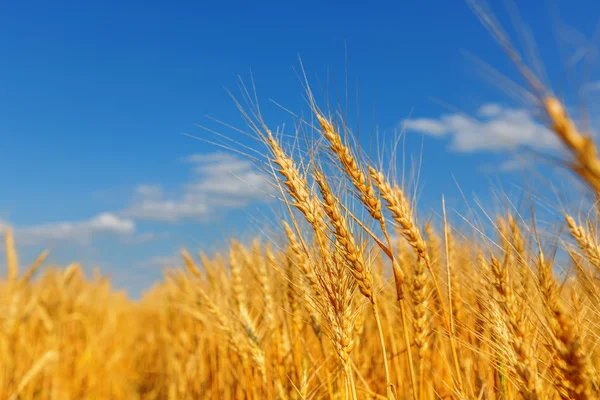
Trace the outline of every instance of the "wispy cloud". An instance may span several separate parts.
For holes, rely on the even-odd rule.
[[[138,232],[136,222],[141,221],[159,221],[171,223],[185,220],[204,221],[214,213],[222,213],[227,210],[244,207],[252,203],[264,202],[269,198],[265,193],[270,191],[269,181],[265,175],[254,171],[251,162],[225,153],[193,154],[181,160],[190,167],[192,178],[180,186],[173,192],[169,192],[161,185],[138,185],[135,189],[129,206],[114,207],[118,211],[102,212],[91,218],[73,221],[64,221],[24,226],[0,219],[0,236],[9,226],[13,229],[17,242],[21,245],[44,245],[69,244],[88,245],[95,237],[108,236],[117,237],[122,245],[135,245],[149,242],[165,235],[151,232]],[[155,265],[161,260],[152,260]]]
[[[528,110],[509,108],[496,104],[485,104],[478,110],[476,118],[459,113],[444,114],[437,118],[421,118],[404,120],[404,126],[407,131],[417,132],[436,137],[450,137],[450,150],[460,152],[495,151],[513,150],[522,147],[545,151],[555,151],[560,149],[560,143],[548,129],[538,122]]]
[[[164,238],[169,235],[163,234],[157,234],[149,232],[143,232],[145,233],[140,233],[133,235],[125,235],[120,237],[121,244],[136,245],[147,243],[152,241],[158,238]]]
[[[124,218],[113,213],[104,212],[86,220],[64,222],[48,223],[30,226],[13,226],[5,221],[0,221],[0,228],[2,235],[7,227],[11,227],[19,244],[27,245],[32,244],[51,244],[59,242],[70,242],[80,244],[87,244],[94,237],[101,235],[133,236],[136,230],[135,222],[129,218]]]
[[[183,262],[181,257],[177,255],[168,255],[166,256],[156,256],[149,259],[141,262],[136,265],[141,268],[153,267],[170,268],[180,266]]]
[[[534,167],[532,162],[522,158],[512,158],[503,162],[497,167],[500,171],[505,172],[511,172],[518,171]]]
[[[270,188],[267,177],[263,174],[255,171],[251,162],[229,154],[219,153],[190,155],[182,160],[189,165],[192,171],[192,181],[182,185],[175,193],[166,193],[163,187],[159,185],[140,185],[136,189],[132,205],[123,212],[124,216],[140,220],[147,220],[169,222],[176,222],[184,220],[203,220],[213,213],[235,208],[242,208],[254,202],[262,202],[267,200],[266,193]]]

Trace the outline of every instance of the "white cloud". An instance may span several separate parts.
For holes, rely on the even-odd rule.
[[[254,202],[263,202],[269,198],[265,193],[271,190],[267,176],[253,171],[253,163],[235,156],[223,153],[212,153],[208,154],[195,154],[182,160],[190,166],[192,179],[182,185],[174,192],[167,192],[161,185],[139,185],[135,189],[130,206],[119,212],[105,212],[88,219],[47,223],[29,226],[13,225],[5,220],[0,219],[0,237],[6,228],[12,227],[17,241],[20,245],[52,245],[68,243],[83,245],[88,244],[97,236],[116,236],[122,244],[131,245],[142,244],[166,236],[149,232],[138,233],[136,229],[136,220],[175,222],[185,220],[204,220],[213,213],[220,213],[229,209],[244,207]],[[166,260],[155,259],[152,264],[162,263]]]
[[[498,167],[499,170],[503,172],[512,172],[522,170],[528,168],[530,168],[534,165],[530,162],[522,158],[512,158],[501,163]]]
[[[443,123],[439,121],[432,119],[422,118],[417,119],[413,119],[404,121],[404,125],[407,130],[415,131],[425,133],[432,136],[442,136],[448,134],[448,127]]]
[[[137,266],[142,268],[145,267],[151,267],[172,268],[177,267],[183,265],[182,257],[175,255],[170,256],[157,256],[153,257],[148,260],[138,263]]]
[[[185,163],[190,164],[193,177],[191,181],[183,185],[174,193],[166,193],[162,186],[150,185],[141,185],[136,188],[136,194],[133,200],[133,204],[124,211],[123,215],[136,219],[169,222],[176,222],[184,220],[200,220],[204,219],[214,212],[221,212],[227,209],[244,207],[254,202],[261,202],[267,200],[266,192],[270,189],[267,177],[263,174],[254,171],[250,161],[225,153],[211,153],[209,154],[195,154],[182,159]]]
[[[126,244],[135,245],[147,243],[152,241],[160,237],[164,237],[167,235],[158,235],[154,233],[149,232],[146,232],[133,235],[125,235],[120,238],[122,244]]]
[[[198,218],[207,214],[208,208],[202,203],[194,204],[191,199],[187,198],[180,200],[152,199],[144,199],[134,204],[123,213],[126,215],[141,220],[161,221],[168,222],[174,222],[189,218]]]
[[[19,226],[13,227],[16,240],[20,244],[46,244],[60,242],[72,242],[82,244],[88,243],[92,237],[105,234],[122,236],[133,235],[136,228],[135,223],[132,219],[124,218],[112,213],[101,213],[90,219],[78,221],[49,223],[30,226]],[[4,229],[10,225],[5,222],[0,222],[0,228],[4,233]]]
[[[516,149],[523,146],[538,150],[554,151],[560,149],[560,143],[553,133],[536,121],[532,114],[528,110],[507,108],[496,104],[487,104],[478,109],[479,120],[460,113],[445,114],[437,118],[423,118],[411,119],[404,121],[405,130],[418,132],[436,137],[449,136],[451,140],[450,145],[451,150],[461,152],[490,151],[498,151]]]
[[[138,185],[140,186],[136,187],[135,193],[140,196],[144,197],[149,198],[153,197],[158,198],[162,196],[162,189],[160,186],[154,185]]]
[[[486,117],[490,118],[495,117],[502,114],[503,110],[503,109],[500,105],[492,103],[491,103],[483,105],[478,111],[478,114],[482,117]]]

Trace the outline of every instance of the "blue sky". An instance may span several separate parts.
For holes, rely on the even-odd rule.
[[[161,276],[161,268],[182,248],[217,250],[229,236],[251,237],[266,216],[265,198],[222,171],[234,172],[248,180],[257,179],[246,160],[218,152],[219,148],[185,135],[207,136],[195,123],[216,129],[245,144],[248,139],[207,119],[207,115],[240,127],[244,124],[225,88],[236,89],[238,74],[247,81],[251,68],[266,120],[275,126],[291,121],[269,98],[295,111],[307,110],[297,72],[300,56],[314,89],[329,78],[331,91],[343,90],[347,54],[349,92],[359,93],[362,139],[368,140],[374,110],[378,133],[389,136],[409,117],[405,152],[418,156],[423,144],[423,161],[420,184],[422,209],[438,208],[442,192],[454,206],[461,201],[452,175],[466,193],[489,197],[489,182],[506,186],[522,183],[522,168],[508,152],[522,145],[549,152],[556,147],[526,109],[482,78],[479,67],[463,54],[463,49],[478,56],[514,80],[518,78],[509,62],[464,2],[379,2],[367,7],[364,2],[166,2],[148,1],[58,2],[3,2],[0,6],[0,156],[3,194],[0,198],[0,224],[13,226],[24,264],[45,248],[51,248],[50,262],[62,264],[78,260],[88,268],[98,266],[113,277],[116,286],[128,289],[134,296]],[[571,7],[565,2],[537,1],[520,3],[519,12],[536,36],[537,47],[555,89],[569,93],[580,83],[568,81],[564,58],[587,44],[597,25],[600,6],[594,0],[584,0]],[[568,31],[568,40],[558,41],[552,29],[557,26],[551,5],[557,5],[562,22],[575,27],[581,35]],[[496,7],[500,21],[511,26],[505,9]],[[467,119],[458,109],[473,117]]]

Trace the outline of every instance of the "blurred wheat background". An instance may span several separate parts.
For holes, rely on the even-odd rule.
[[[448,399],[595,399],[600,397],[600,251],[596,197],[600,190],[600,159],[591,136],[579,130],[560,99],[528,68],[490,15],[473,2],[472,8],[521,71],[532,106],[542,113],[542,120],[562,144],[572,176],[584,184],[577,213],[564,204],[544,205],[559,210],[556,222],[538,221],[535,198],[521,207],[507,200],[495,215],[483,206],[458,220],[447,211],[443,197],[435,214],[419,215],[415,196],[402,173],[366,153],[359,145],[349,123],[337,107],[318,105],[307,82],[305,89],[312,116],[300,118],[293,134],[269,128],[251,92],[244,88],[237,104],[264,159],[249,151],[244,153],[272,177],[273,193],[284,211],[279,222],[251,242],[229,241],[226,252],[211,254],[182,249],[180,267],[165,269],[164,278],[136,302],[111,287],[111,281],[98,272],[86,277],[79,263],[63,267],[45,264],[46,251],[31,265],[20,265],[11,229],[5,235],[6,276],[0,281],[0,399]],[[394,147],[377,150],[398,158]]]

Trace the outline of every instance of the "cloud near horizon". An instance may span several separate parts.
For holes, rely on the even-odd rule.
[[[136,188],[133,204],[123,211],[123,215],[138,220],[157,221],[173,223],[185,220],[203,221],[214,212],[246,207],[252,203],[263,202],[269,200],[267,194],[271,189],[267,176],[254,170],[251,162],[230,154],[218,152],[206,154],[196,154],[186,157],[182,161],[191,165],[192,177],[191,181],[180,186],[178,190],[173,193],[166,193],[163,187],[159,185],[141,185]]]
[[[102,212],[88,219],[73,221],[63,221],[27,226],[21,226],[0,219],[0,236],[4,234],[5,228],[13,228],[16,239],[20,245],[47,245],[59,243],[88,244],[97,236],[117,236],[122,244],[142,244],[163,236],[150,232],[138,232],[136,222],[145,221],[172,223],[183,221],[206,222],[212,213],[242,208],[254,203],[266,202],[269,198],[266,193],[272,190],[267,176],[254,171],[251,162],[230,154],[217,152],[204,154],[194,154],[186,157],[181,160],[190,166],[191,178],[172,192],[166,191],[162,185],[139,184],[133,191],[129,206],[125,206],[121,210]]]
[[[558,151],[561,147],[559,141],[548,129],[538,122],[528,110],[509,108],[496,104],[484,104],[477,112],[478,119],[461,113],[454,113],[444,114],[437,118],[417,118],[404,120],[403,125],[406,130],[421,133],[435,137],[446,137],[450,139],[449,149],[458,152],[466,152],[489,151],[494,152],[517,149],[521,147],[525,147],[541,151]]]
[[[121,217],[113,213],[107,212],[103,212],[89,219],[77,221],[65,221],[27,226],[13,226],[5,221],[0,221],[0,230],[2,235],[8,227],[13,229],[17,242],[21,245],[42,244],[46,244],[62,242],[70,242],[78,244],[88,244],[92,238],[102,235],[116,235],[122,237],[130,237],[136,233],[136,226],[134,220]]]
[[[164,256],[156,256],[144,261],[144,262],[139,263],[139,266],[146,267],[150,266],[151,267],[172,268],[177,267],[183,264],[181,256],[177,254],[172,255]]]

